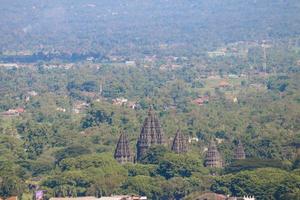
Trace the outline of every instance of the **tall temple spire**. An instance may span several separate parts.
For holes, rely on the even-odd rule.
[[[148,116],[146,118],[142,127],[140,135],[137,144],[137,160],[140,160],[145,154],[148,148],[153,145],[164,145],[165,143],[163,136],[164,134],[161,127],[158,117],[155,114],[153,110],[152,106],[151,106],[148,112]]]
[[[133,158],[130,150],[129,143],[127,136],[128,135],[124,132],[122,132],[120,136],[115,150],[114,157],[119,163],[123,164],[129,162],[133,162]]]
[[[222,163],[222,159],[215,143],[214,140],[212,140],[208,148],[208,150],[205,157],[205,165],[206,167],[210,167],[221,168],[223,164]]]
[[[246,157],[243,145],[239,139],[238,143],[237,148],[236,146],[234,158],[238,160],[241,160],[246,158]]]
[[[173,141],[172,147],[172,151],[179,154],[180,153],[186,153],[187,151],[187,141],[183,134],[182,134],[180,130],[177,130],[175,137]]]

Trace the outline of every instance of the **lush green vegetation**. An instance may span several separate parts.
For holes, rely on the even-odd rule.
[[[300,178],[299,173],[295,172],[290,173],[281,170],[269,168],[262,169],[258,169],[254,171],[245,171],[232,175],[232,174],[224,176],[216,179],[215,183],[212,184],[212,190],[219,193],[230,194],[237,196],[241,196],[246,195],[250,193],[254,195],[258,199],[298,199],[300,196],[299,184]]]
[[[226,73],[214,81],[205,77],[199,79],[200,85],[196,87],[195,80],[185,67],[171,71],[160,71],[156,68],[127,67],[123,68],[111,65],[102,65],[99,69],[82,65],[69,69],[58,68],[52,69],[40,68],[1,69],[1,85],[5,88],[0,99],[2,111],[19,107],[24,107],[26,111],[18,116],[1,118],[1,141],[0,145],[1,159],[1,196],[29,194],[28,184],[37,184],[48,191],[47,196],[60,196],[105,195],[127,193],[146,195],[151,199],[178,199],[195,194],[194,192],[211,190],[220,193],[236,195],[253,194],[259,199],[282,199],[299,195],[297,188],[297,171],[299,164],[295,150],[299,136],[299,87],[299,73],[289,73],[289,69],[281,68],[285,73],[271,74],[266,77],[254,76],[230,78]],[[120,131],[125,130],[128,134],[133,151],[148,108],[150,104],[154,104],[167,138],[172,138],[179,127],[188,138],[197,137],[199,141],[190,143],[189,153],[185,155],[177,155],[170,152],[170,147],[152,147],[140,164],[130,164],[122,166],[115,161],[112,156]],[[224,170],[209,170],[203,166],[203,151],[212,137],[216,138],[221,142],[218,146],[226,165]],[[233,151],[238,138],[242,140],[248,159],[241,161],[233,161]],[[126,105],[113,105],[113,99],[117,97],[124,97],[137,104],[137,109],[133,110]],[[202,106],[195,105],[191,100],[204,95],[210,96],[210,101]],[[218,88],[218,82],[227,79],[232,86],[225,88]],[[190,66],[194,77],[199,77],[202,71]],[[222,175],[218,177],[209,176],[213,172]],[[277,180],[264,185],[271,177]],[[85,101],[83,108],[77,107]],[[233,102],[233,97],[238,98],[237,102]],[[30,91],[35,91],[36,95],[31,95]],[[173,80],[173,74],[179,78]],[[103,90],[100,96],[100,86]],[[78,108],[79,113],[73,110]]]
[[[17,195],[26,200],[32,196],[32,185],[39,185],[41,189],[47,190],[47,196],[72,196],[126,194],[146,195],[150,199],[193,199],[202,192],[209,191],[238,196],[253,195],[259,200],[299,199],[300,165],[300,84],[299,1],[265,0],[256,1],[220,0],[202,1],[164,1],[160,0],[148,1],[86,1],[72,0],[65,2],[54,0],[49,3],[31,0],[25,1],[1,1],[0,14],[0,114],[0,198]],[[135,152],[137,139],[149,105],[153,105],[162,125],[168,145],[151,147],[140,163],[120,165],[112,156],[121,131],[127,131],[131,149]],[[203,166],[205,152],[212,137],[216,140],[225,165],[224,169],[208,169]],[[170,150],[170,145],[178,128],[189,140],[189,153],[182,155],[173,154]],[[244,144],[247,160],[234,160],[234,150],[239,139]]]
[[[106,0],[99,1],[93,0],[82,1],[76,0],[65,2],[54,0],[48,3],[29,0],[25,3],[20,0],[16,0],[12,3],[8,1],[3,1],[0,14],[1,38],[0,45],[4,55],[0,57],[4,60],[11,62],[18,61],[26,61],[33,62],[39,60],[61,59],[67,61],[77,61],[92,56],[98,59],[105,59],[106,53],[125,55],[132,58],[138,55],[158,54],[158,56],[174,54],[181,55],[198,55],[200,50],[212,49],[227,43],[240,41],[273,40],[299,36],[300,25],[299,20],[299,1],[295,0],[284,1],[278,0],[263,0],[257,1],[247,0],[243,1],[237,0],[229,0],[223,1],[213,0],[209,1],[203,0],[189,0],[188,2],[177,0],[171,2],[162,0],[146,1],[126,1],[118,0],[114,1]],[[11,57],[15,52],[28,51],[32,53],[31,57],[22,55]],[[15,30],[12,35],[11,30]]]

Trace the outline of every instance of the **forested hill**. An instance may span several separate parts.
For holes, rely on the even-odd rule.
[[[218,46],[222,43],[244,40],[252,40],[273,39],[297,36],[300,32],[300,1],[296,0],[208,0],[120,0],[83,0],[71,0],[67,1],[55,0],[42,1],[36,0],[16,0],[12,1],[2,0],[0,10],[0,22],[1,32],[0,51],[15,49],[23,50],[29,48],[33,50],[50,47],[57,50],[70,51],[82,51],[87,50],[102,51],[121,48],[130,48],[137,51],[152,50],[161,44],[178,45],[191,45],[206,48]]]

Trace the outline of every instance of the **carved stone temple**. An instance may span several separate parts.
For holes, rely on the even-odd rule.
[[[187,148],[187,140],[184,136],[180,130],[177,130],[175,137],[173,141],[172,148],[171,148],[173,152],[178,153],[176,154],[182,153],[186,153],[188,149]]]
[[[149,148],[154,145],[164,145],[165,143],[164,138],[164,134],[162,129],[158,118],[154,112],[152,107],[151,106],[148,112],[148,115],[144,121],[139,138],[137,144],[137,160],[139,161],[146,153]]]
[[[246,157],[243,145],[239,139],[238,144],[235,150],[234,157],[236,160],[241,160],[246,158]]]
[[[223,164],[223,162],[220,154],[214,141],[213,139],[209,145],[208,150],[205,157],[205,165],[206,167],[217,168],[222,168]]]
[[[129,143],[127,135],[125,132],[122,132],[120,136],[115,150],[114,157],[119,163],[123,164],[129,162],[133,162],[133,156],[131,152]]]

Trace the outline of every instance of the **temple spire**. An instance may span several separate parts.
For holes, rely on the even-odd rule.
[[[183,134],[182,134],[180,130],[177,130],[175,137],[173,141],[172,147],[172,151],[179,154],[180,153],[186,153],[187,151],[187,141]]]
[[[148,114],[143,124],[139,138],[137,144],[137,159],[140,160],[146,153],[146,152],[150,146],[155,145],[164,145],[165,143],[164,138],[164,134],[162,129],[158,118],[155,114],[153,110],[152,105],[149,109]]]
[[[216,145],[214,140],[212,140],[209,145],[208,150],[205,157],[205,165],[206,167],[210,167],[221,168],[223,164],[222,161],[222,159]]]
[[[236,146],[234,158],[238,160],[241,160],[246,158],[246,157],[243,145],[239,139],[238,143],[237,148]]]
[[[129,162],[133,162],[133,158],[130,150],[129,143],[127,136],[128,135],[124,132],[122,132],[120,136],[115,150],[114,157],[119,163],[123,164]]]
[[[153,106],[151,104],[148,111],[148,116],[149,116],[153,115]]]

